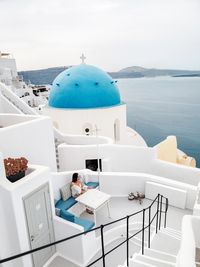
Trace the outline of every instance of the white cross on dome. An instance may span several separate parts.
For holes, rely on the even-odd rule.
[[[82,64],[85,64],[84,60],[86,59],[86,58],[82,52],[82,54],[80,58],[82,60]]]

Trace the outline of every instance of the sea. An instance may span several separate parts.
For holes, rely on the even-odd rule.
[[[153,146],[160,142],[170,135],[175,135],[177,138],[178,148],[185,152],[186,154],[195,158],[197,162],[197,166],[200,167],[200,77],[166,77],[144,78],[122,79],[118,79],[118,86],[120,90],[121,98],[127,105],[127,124],[138,132],[145,140],[148,146]]]

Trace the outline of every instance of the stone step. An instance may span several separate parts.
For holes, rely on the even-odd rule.
[[[170,267],[175,266],[175,263],[173,263],[162,260],[152,257],[151,257],[144,255],[138,254],[135,256],[135,260],[138,260],[144,263],[154,265],[152,266],[161,267]]]
[[[129,266],[130,267],[155,267],[155,266],[149,263],[146,263],[142,261],[135,259],[131,260],[130,259]]]
[[[179,239],[168,234],[163,232],[158,232],[154,237],[151,244],[151,248],[157,250],[158,250],[165,253],[171,254],[175,256],[177,255],[180,248],[180,239]]]
[[[181,239],[181,232],[177,231],[173,229],[168,228],[164,228],[163,227],[162,232],[172,236],[178,239]]]
[[[176,263],[176,257],[174,255],[167,253],[161,252],[161,251],[150,248],[145,248],[144,255],[156,258],[162,260],[174,263]]]

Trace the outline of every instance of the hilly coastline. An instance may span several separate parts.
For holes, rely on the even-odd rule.
[[[120,70],[116,72],[108,72],[111,76],[112,77],[116,79],[123,78],[131,78],[152,77],[162,76],[183,77],[200,77],[200,71],[183,70],[165,69],[145,68],[138,66],[131,66],[133,67],[128,67]],[[26,82],[30,82],[34,84],[52,84],[53,81],[58,74],[63,71],[71,67],[72,66],[64,66],[60,67],[55,67],[44,69],[36,70],[22,71],[17,74],[24,76],[23,77]]]

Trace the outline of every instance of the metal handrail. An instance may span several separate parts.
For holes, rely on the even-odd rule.
[[[167,198],[159,194],[157,196],[149,206],[144,209],[116,220],[100,226],[94,228],[87,231],[70,236],[40,247],[17,254],[0,260],[0,264],[19,258],[24,256],[47,248],[64,242],[89,233],[100,229],[101,235],[101,245],[102,255],[98,258],[85,267],[89,267],[93,265],[97,262],[102,259],[103,267],[107,266],[105,262],[105,257],[113,251],[122,245],[126,243],[126,258],[127,266],[129,266],[129,240],[140,233],[142,233],[142,243],[141,248],[142,254],[144,254],[145,230],[148,229],[148,248],[150,248],[150,227],[156,217],[156,233],[160,230],[162,217],[162,213],[165,213],[164,223],[164,227],[166,227],[166,217],[168,210],[168,198]],[[117,245],[113,248],[105,253],[104,236],[104,232],[103,230],[105,227],[123,220],[126,220],[126,240]],[[129,219],[139,213],[143,213],[142,224],[142,228],[135,233],[129,237],[129,226],[130,222]],[[151,219],[151,208],[156,201],[157,199],[157,208],[155,214]],[[148,225],[145,226],[145,214],[146,210],[149,210]],[[163,212],[162,207],[163,203],[163,199],[165,199],[165,209]]]

